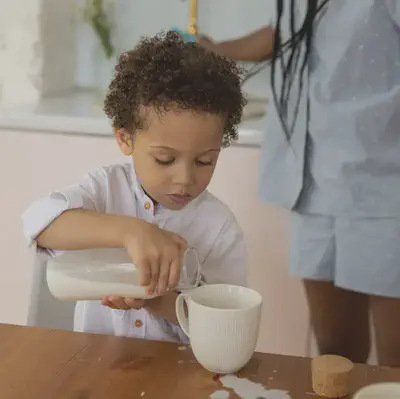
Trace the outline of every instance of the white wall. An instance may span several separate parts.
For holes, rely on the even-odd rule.
[[[76,35],[77,11],[73,0],[41,0],[42,7],[41,24],[41,38],[43,50],[43,67],[42,71],[43,77],[42,96],[54,95],[68,91],[75,86],[75,72],[74,74],[76,52],[75,48],[76,44],[75,39]]]
[[[42,82],[42,44],[40,38],[40,28],[41,0],[15,0],[11,1],[5,0],[0,0],[0,104],[6,104],[11,105],[23,102],[34,102],[39,99]]]
[[[52,189],[75,182],[85,172],[101,165],[122,161],[122,157],[111,139],[90,138],[12,131],[0,131],[0,180],[2,184],[2,194],[0,198],[1,219],[0,241],[0,322],[24,324],[26,320],[29,291],[32,273],[32,261],[22,236],[20,215],[30,202],[44,195]],[[304,355],[307,329],[307,311],[301,287],[298,281],[287,276],[287,218],[284,212],[276,208],[260,204],[257,197],[259,150],[255,149],[234,147],[224,151],[211,185],[211,190],[231,207],[244,229],[249,255],[248,267],[251,286],[262,294],[265,302],[258,350],[271,352]],[[241,167],[237,168],[239,159]]]
[[[0,106],[6,107],[24,104],[36,105],[44,95],[54,94],[69,90],[75,85],[74,73],[75,63],[75,38],[76,8],[73,0],[0,0]]]

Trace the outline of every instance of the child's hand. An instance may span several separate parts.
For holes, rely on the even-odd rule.
[[[133,262],[140,272],[140,285],[148,287],[148,295],[152,295],[155,291],[157,295],[163,295],[169,289],[173,289],[178,285],[179,281],[183,256],[187,248],[187,243],[183,238],[176,234],[160,228],[158,226],[143,222],[142,226],[131,233],[126,234],[124,240],[125,247]]]
[[[102,299],[102,304],[112,309],[128,310],[133,309],[139,310],[140,309],[145,306],[145,300],[139,299],[126,298],[115,296],[109,296]]]
[[[142,308],[145,308],[154,315],[158,316],[173,322],[177,323],[175,308],[176,299],[178,294],[173,291],[168,291],[165,295],[147,300],[126,298],[115,296],[109,296],[102,299],[102,304],[112,309],[125,310],[129,310],[133,309],[138,310]]]

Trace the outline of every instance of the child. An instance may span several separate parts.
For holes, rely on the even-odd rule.
[[[54,192],[32,205],[23,215],[25,234],[30,241],[54,256],[60,251],[105,247],[124,247],[141,273],[141,283],[149,287],[147,292],[160,294],[159,298],[143,301],[130,298],[106,297],[102,302],[90,301],[77,303],[74,329],[78,331],[111,334],[147,339],[185,342],[186,338],[176,322],[174,311],[174,302],[177,294],[173,292],[179,279],[183,253],[188,246],[196,247],[201,262],[203,278],[206,283],[245,284],[245,251],[242,233],[231,211],[206,190],[211,179],[221,150],[237,138],[237,129],[245,102],[241,87],[240,71],[234,62],[205,50],[194,43],[184,43],[176,33],[169,33],[148,39],[143,39],[135,50],[121,55],[105,100],[105,112],[112,122],[117,142],[123,154],[130,158],[128,163],[102,167],[86,175],[79,183]],[[122,324],[128,322],[129,330],[122,334]]]

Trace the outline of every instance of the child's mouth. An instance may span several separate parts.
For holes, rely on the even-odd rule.
[[[192,197],[191,195],[187,194],[170,194],[168,195],[172,200],[174,203],[181,205],[185,205],[191,201]]]

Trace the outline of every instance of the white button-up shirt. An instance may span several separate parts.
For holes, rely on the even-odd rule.
[[[36,237],[56,218],[67,210],[82,208],[100,212],[132,216],[156,224],[161,228],[177,233],[185,239],[189,245],[197,250],[202,268],[202,275],[206,283],[227,283],[239,285],[246,285],[245,256],[245,248],[242,231],[228,207],[210,193],[206,191],[180,211],[173,211],[155,205],[142,188],[137,179],[133,165],[129,163],[102,167],[86,175],[79,183],[53,192],[31,205],[22,216],[25,234],[30,244],[34,243]],[[187,339],[180,327],[176,324],[151,314],[146,309],[125,311],[113,310],[103,306],[99,301],[79,301],[76,306],[74,327],[75,331],[98,333],[147,339],[180,342],[187,342]],[[57,256],[58,252],[47,250],[50,255]]]

